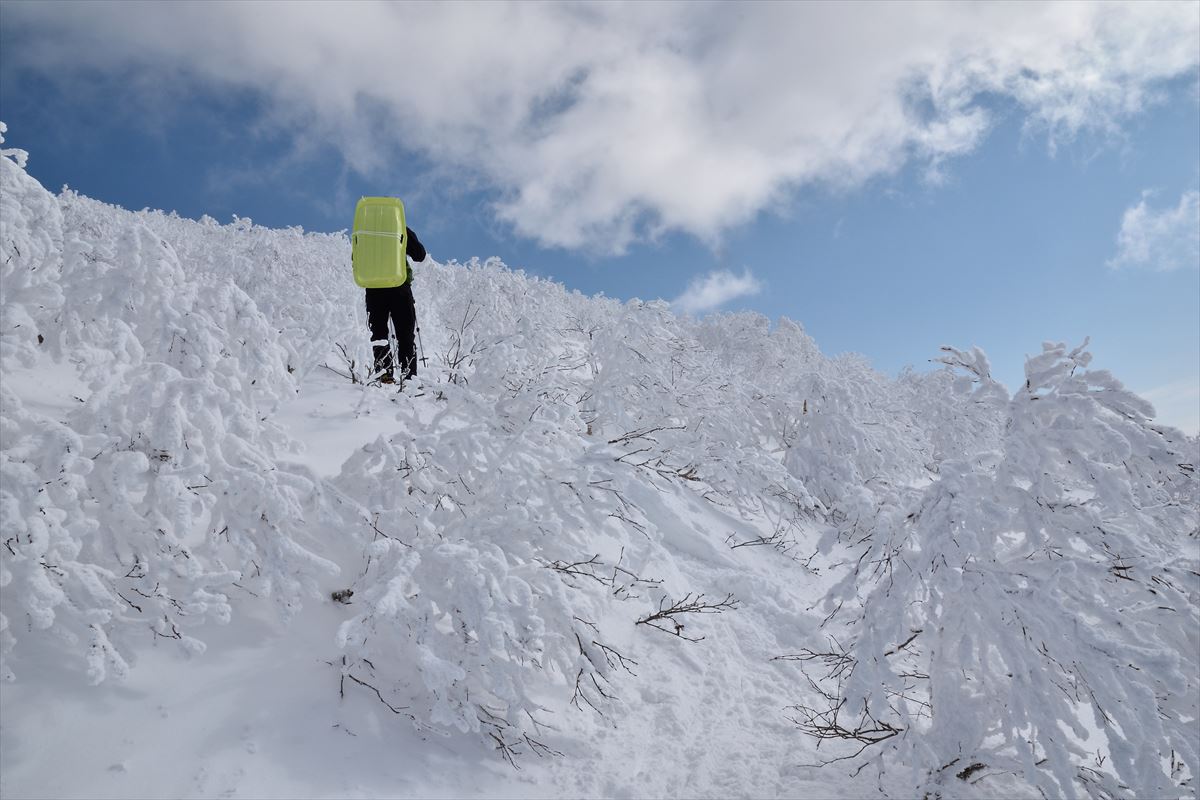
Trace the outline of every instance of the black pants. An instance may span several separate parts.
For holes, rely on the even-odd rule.
[[[379,373],[392,370],[393,364],[391,352],[387,343],[389,338],[388,323],[390,318],[397,340],[397,350],[402,380],[415,375],[417,366],[415,339],[416,316],[414,300],[410,284],[397,287],[365,290],[366,308],[374,355],[374,372]]]

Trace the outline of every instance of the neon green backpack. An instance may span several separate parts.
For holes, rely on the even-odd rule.
[[[356,207],[352,236],[352,259],[354,278],[358,286],[365,288],[387,288],[401,286],[408,278],[406,254],[407,236],[404,207],[401,199],[385,197],[361,197]]]

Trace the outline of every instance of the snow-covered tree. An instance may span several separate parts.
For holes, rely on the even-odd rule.
[[[1195,726],[1200,710],[1196,652],[1200,652],[1200,557],[1197,539],[1195,453],[1181,433],[1150,424],[1151,408],[1104,371],[1086,369],[1092,357],[1083,349],[1047,343],[1042,354],[1027,361],[1025,386],[1008,402],[1000,450],[990,457],[942,462],[936,481],[880,514],[867,549],[826,602],[859,609],[844,634],[796,655],[819,677],[826,703],[800,707],[800,725],[815,735],[885,745],[874,758],[896,758],[914,768],[914,788],[922,793],[955,792],[945,784],[1012,772],[1049,796],[1182,796],[1198,765]],[[990,403],[1001,396],[982,359],[952,350],[950,359],[973,374]]]

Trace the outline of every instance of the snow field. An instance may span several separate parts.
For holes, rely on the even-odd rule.
[[[346,237],[117,209],[67,191],[55,198],[24,172],[19,151],[0,156],[2,296],[0,651],[4,658],[1,789],[6,796],[594,796],[635,797],[898,796],[1194,796],[1200,603],[1195,441],[1151,423],[1152,411],[1077,350],[1051,344],[1028,364],[1029,387],[1013,396],[994,382],[982,352],[946,349],[942,371],[885,378],[856,356],[825,357],[798,324],[745,314],[680,319],[663,304],[588,298],[491,262],[416,265],[414,284],[427,364],[404,392],[352,383],[369,358],[361,293],[349,279]],[[811,765],[857,752],[863,741],[818,737],[832,727],[879,743],[832,767]],[[708,607],[651,621],[656,612],[701,594]],[[340,588],[355,590],[348,606],[328,600]]]

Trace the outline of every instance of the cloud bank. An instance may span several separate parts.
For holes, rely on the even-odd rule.
[[[697,314],[717,308],[737,298],[757,294],[762,287],[759,281],[746,269],[741,276],[725,270],[716,270],[693,280],[681,296],[672,301],[671,306],[680,313]]]
[[[1125,211],[1117,238],[1118,252],[1108,263],[1111,268],[1139,268],[1160,271],[1167,271],[1184,268],[1200,268],[1200,191],[1184,192],[1175,208],[1156,209],[1146,206],[1150,192],[1145,192],[1140,202]]]
[[[261,92],[268,105],[262,123],[286,127],[339,148],[352,168],[368,174],[399,152],[416,152],[436,165],[462,171],[496,192],[495,217],[543,245],[617,253],[636,240],[678,230],[710,242],[808,184],[851,187],[915,161],[931,169],[976,147],[994,122],[983,98],[1004,99],[1022,109],[1028,124],[1056,141],[1085,129],[1113,130],[1152,101],[1162,81],[1196,70],[1200,17],[1191,3],[1075,3],[1055,4],[899,3],[561,4],[332,2],[5,3],[7,66],[32,69],[59,81],[94,74],[128,76],[130,87],[192,82]]]

